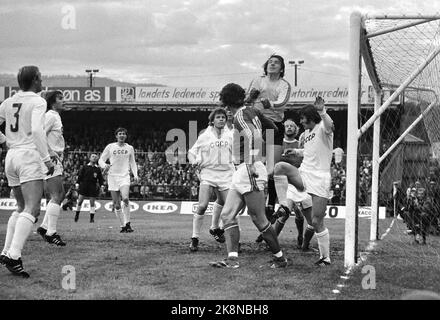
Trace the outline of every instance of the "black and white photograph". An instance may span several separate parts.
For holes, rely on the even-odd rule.
[[[272,319],[283,316],[294,301],[329,301],[440,300],[440,1],[424,0],[109,0],[2,0],[0,4],[0,300],[15,301],[145,301],[160,319]]]

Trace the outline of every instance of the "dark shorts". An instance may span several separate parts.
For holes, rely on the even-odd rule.
[[[80,184],[79,189],[79,194],[85,197],[94,197],[94,198],[98,197],[99,193],[99,189],[97,185],[96,184],[88,183],[83,183],[85,184]]]
[[[274,139],[274,145],[283,146],[284,134],[284,124],[281,122],[274,122],[274,123],[277,127],[278,128],[278,132],[275,134]]]

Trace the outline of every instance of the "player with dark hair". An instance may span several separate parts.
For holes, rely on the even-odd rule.
[[[285,197],[288,187],[288,182],[293,184],[299,179],[304,183],[307,192],[312,196],[312,225],[317,237],[320,254],[320,258],[315,265],[324,266],[331,265],[329,243],[329,231],[324,225],[324,220],[328,199],[330,195],[330,184],[331,180],[330,169],[332,157],[333,139],[333,132],[334,128],[333,121],[326,112],[325,108],[324,101],[321,97],[317,97],[314,105],[307,105],[301,109],[300,116],[300,122],[303,126],[305,130],[304,135],[304,145],[303,149],[288,149],[285,153],[304,157],[298,172],[295,167],[287,163],[283,162],[276,164],[274,172],[278,198],[280,205],[277,216],[289,214],[289,210],[285,204]],[[306,233],[303,245],[309,240],[307,232]]]
[[[130,176],[130,169],[133,174],[135,183],[139,180],[135,158],[134,149],[132,146],[125,142],[127,138],[127,130],[124,128],[116,128],[115,135],[117,141],[106,146],[98,162],[100,167],[104,169],[104,173],[108,172],[108,189],[111,193],[115,213],[121,224],[121,233],[126,233],[133,232],[130,221],[130,207],[129,198]],[[111,164],[105,164],[108,159]],[[121,208],[121,197],[122,199],[122,211]]]
[[[216,193],[216,201],[214,204],[210,230],[209,231],[216,241],[223,243],[225,241],[224,234],[224,230],[220,228],[220,215],[227,196],[235,169],[232,160],[232,132],[225,127],[227,119],[226,111],[222,108],[216,108],[209,116],[209,127],[200,135],[195,143],[188,153],[188,158],[191,163],[197,165],[200,171],[199,202],[197,211],[193,217],[193,228],[190,249],[192,251],[198,251],[199,237],[205,212],[208,206],[212,190]]]
[[[276,192],[273,177],[273,173],[274,165],[280,161],[283,148],[283,140],[284,128],[283,124],[285,107],[290,98],[291,86],[284,78],[285,68],[284,58],[279,55],[273,54],[269,58],[263,65],[264,75],[257,78],[252,81],[249,87],[246,102],[250,103],[262,113],[265,117],[274,122],[278,130],[273,137],[273,142],[267,135],[266,140],[266,165],[268,176],[268,194],[269,194],[267,206],[268,216],[272,216],[276,198]]]
[[[254,224],[262,234],[274,257],[270,264],[270,268],[281,268],[287,266],[287,261],[281,250],[276,233],[265,215],[265,201],[264,188],[267,181],[267,169],[261,161],[261,155],[264,131],[268,129],[277,130],[276,126],[253,107],[244,106],[245,92],[238,84],[230,83],[223,87],[220,93],[220,100],[234,115],[233,155],[237,168],[233,175],[231,187],[221,214],[224,227],[228,257],[221,261],[210,263],[215,267],[239,268],[238,254],[240,235],[237,216],[245,204],[248,208],[248,212]],[[302,187],[302,184],[297,186]]]
[[[25,66],[19,70],[17,79],[21,90],[12,97],[6,99],[0,106],[0,124],[5,122],[5,128],[8,150],[5,161],[5,171],[9,185],[12,189],[17,203],[17,209],[13,211],[8,221],[4,248],[0,256],[0,263],[5,264],[7,269],[12,273],[26,278],[30,275],[24,270],[21,256],[24,245],[40,212],[40,207],[44,184],[43,180],[45,175],[41,164],[43,162],[48,170],[47,175],[53,175],[54,167],[48,152],[44,128],[44,119],[47,106],[45,100],[37,94],[42,88],[42,80],[38,67],[32,66]]]
[[[78,221],[81,208],[84,198],[90,198],[90,223],[94,223],[95,207],[95,201],[99,194],[100,189],[104,182],[104,181],[100,167],[98,165],[98,158],[97,154],[93,153],[90,156],[90,162],[79,170],[77,182],[79,183],[79,195],[76,208],[76,212],[74,220],[76,222]]]
[[[50,197],[42,223],[37,229],[37,233],[47,242],[59,246],[65,246],[66,244],[56,232],[57,223],[65,193],[63,183],[63,169],[62,162],[65,145],[63,134],[63,126],[60,114],[64,109],[63,94],[60,90],[51,91],[45,92],[44,96],[47,103],[47,111],[45,115],[45,121],[44,125],[47,138],[48,150],[52,160],[56,166],[53,175],[45,177],[45,188]]]

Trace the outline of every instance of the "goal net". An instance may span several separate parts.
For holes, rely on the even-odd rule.
[[[413,15],[364,15],[356,12],[351,15],[350,26],[350,72],[347,141],[346,199],[345,258],[345,266],[350,267],[356,264],[359,256],[358,221],[358,205],[371,206],[372,213],[371,218],[370,241],[379,240],[378,206],[386,206],[388,215],[398,216],[406,226],[414,235],[414,239],[409,236],[405,239],[423,242],[423,233],[435,233],[438,226],[439,198],[437,187],[437,171],[440,149],[440,14],[431,16]],[[362,93],[370,96],[372,103],[372,108],[361,108],[360,101]],[[362,87],[369,87],[368,93],[360,91]]]

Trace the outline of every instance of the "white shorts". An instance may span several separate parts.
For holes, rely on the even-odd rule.
[[[220,191],[228,190],[232,182],[232,178],[235,170],[217,170],[205,168],[201,170],[200,177],[200,185],[209,185],[216,188]]]
[[[54,166],[54,172],[53,174],[49,176],[46,174],[48,170],[48,169],[44,163],[42,165],[42,170],[44,174],[44,180],[47,180],[54,177],[63,175],[63,168],[61,160],[57,160],[57,161]]]
[[[253,191],[264,191],[267,180],[267,173],[265,165],[260,161],[254,162],[254,164],[258,177],[256,178],[249,175],[246,163],[243,163],[239,165],[233,175],[232,179],[232,183],[230,189],[236,189],[240,194],[244,194]]]
[[[315,195],[324,198],[329,198],[330,194],[331,176],[330,172],[318,171],[305,171],[300,168],[299,171],[307,193]]]
[[[108,190],[111,191],[120,191],[120,188],[125,185],[131,186],[130,185],[130,177],[129,175],[123,176],[110,176],[109,174],[108,179]]]
[[[291,200],[296,203],[300,203],[303,209],[306,209],[312,207],[312,197],[305,191],[298,191],[293,185],[289,184],[288,187],[286,198]]]
[[[12,187],[20,186],[20,184],[31,181],[37,180],[41,180],[45,177],[42,168],[42,163],[39,152],[34,149],[10,149],[7,153],[5,161],[5,171],[9,186]]]

